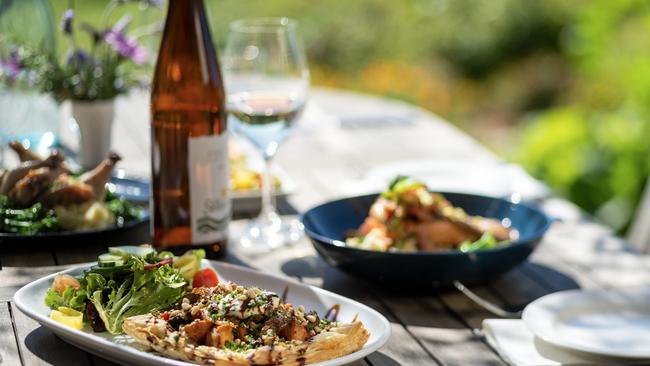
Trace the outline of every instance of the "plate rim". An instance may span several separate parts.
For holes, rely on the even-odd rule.
[[[97,263],[95,262],[84,263],[38,278],[21,287],[12,297],[12,301],[21,312],[59,336],[65,341],[79,348],[84,348],[77,345],[76,339],[89,340],[97,344],[110,349],[109,353],[111,358],[115,359],[114,355],[135,357],[141,362],[156,362],[171,365],[193,365],[184,361],[170,358],[155,354],[142,351],[130,346],[116,343],[90,333],[64,326],[40,314],[22,301],[30,288],[52,279],[59,274],[80,271]],[[204,258],[203,263],[207,263],[218,271],[220,267],[230,268],[250,274],[267,277],[287,283],[307,288],[319,294],[324,294],[335,299],[343,299],[354,303],[377,318],[381,323],[383,330],[375,342],[351,354],[313,364],[315,366],[343,365],[362,358],[380,349],[389,339],[392,332],[390,323],[387,318],[376,310],[358,301],[318,287],[296,281],[292,278],[262,271],[230,263],[206,260]],[[107,357],[105,352],[101,353],[99,348],[88,351],[103,357]],[[113,347],[118,347],[118,352],[113,351]],[[118,358],[123,361],[123,356]],[[70,339],[76,340],[71,343]]]
[[[71,230],[45,232],[29,235],[5,232],[0,232],[0,240],[42,240],[52,238],[62,238],[79,237],[89,235],[97,235],[116,232],[117,231],[129,229],[149,221],[151,217],[150,210],[144,207],[141,211],[140,217],[126,222],[121,225],[114,225],[101,229],[93,229]]]
[[[556,338],[553,328],[555,317],[546,317],[543,315],[553,315],[557,316],[559,314],[549,314],[544,307],[558,302],[562,303],[561,309],[567,310],[571,308],[573,303],[570,299],[590,297],[603,300],[603,297],[609,294],[616,293],[624,294],[628,296],[643,296],[647,299],[650,299],[650,287],[635,287],[633,288],[627,288],[611,290],[605,289],[575,289],[555,292],[541,297],[528,304],[524,309],[521,318],[526,328],[535,336],[548,343],[563,349],[582,352],[594,355],[624,359],[631,359],[645,360],[650,359],[650,350],[646,352],[626,353],[605,351],[596,347],[570,342],[562,342]]]

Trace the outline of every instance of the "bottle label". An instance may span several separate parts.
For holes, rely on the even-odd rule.
[[[228,225],[230,217],[229,183],[228,138],[226,132],[218,135],[190,137],[188,143],[188,160],[191,216],[192,244],[207,244],[226,239],[228,234]]]

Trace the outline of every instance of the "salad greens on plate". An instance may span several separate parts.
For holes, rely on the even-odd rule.
[[[98,264],[92,267],[77,278],[67,275],[58,275],[45,296],[45,304],[53,310],[52,318],[82,317],[90,323],[95,331],[107,331],[112,334],[122,334],[122,322],[127,317],[161,311],[173,305],[181,299],[200,271],[200,264],[205,255],[204,250],[193,250],[176,259],[171,252],[157,252],[149,246],[109,247],[109,252],[98,256]],[[79,324],[78,319],[74,319],[75,324]]]
[[[45,208],[42,203],[38,202],[26,208],[20,208],[6,195],[0,194],[0,232],[31,235],[48,232],[56,232],[66,230],[62,226],[55,210]],[[118,226],[130,221],[139,219],[141,215],[142,209],[124,198],[118,196],[109,190],[106,190],[104,202],[108,211],[115,218],[115,222]]]

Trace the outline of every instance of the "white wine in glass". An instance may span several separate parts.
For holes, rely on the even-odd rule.
[[[263,250],[280,246],[299,239],[302,234],[300,222],[283,218],[277,214],[273,200],[270,167],[279,145],[289,134],[293,126],[299,118],[306,102],[309,88],[309,75],[302,47],[297,37],[295,23],[285,18],[264,19],[239,20],[231,24],[223,61],[230,126],[236,133],[245,137],[259,150],[265,162],[265,171],[262,178],[262,209],[260,215],[250,223],[240,240],[242,246],[257,250]]]

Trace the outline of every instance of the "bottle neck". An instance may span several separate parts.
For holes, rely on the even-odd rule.
[[[192,19],[203,23],[207,23],[205,15],[204,0],[169,0],[167,22],[179,19],[188,20]]]

